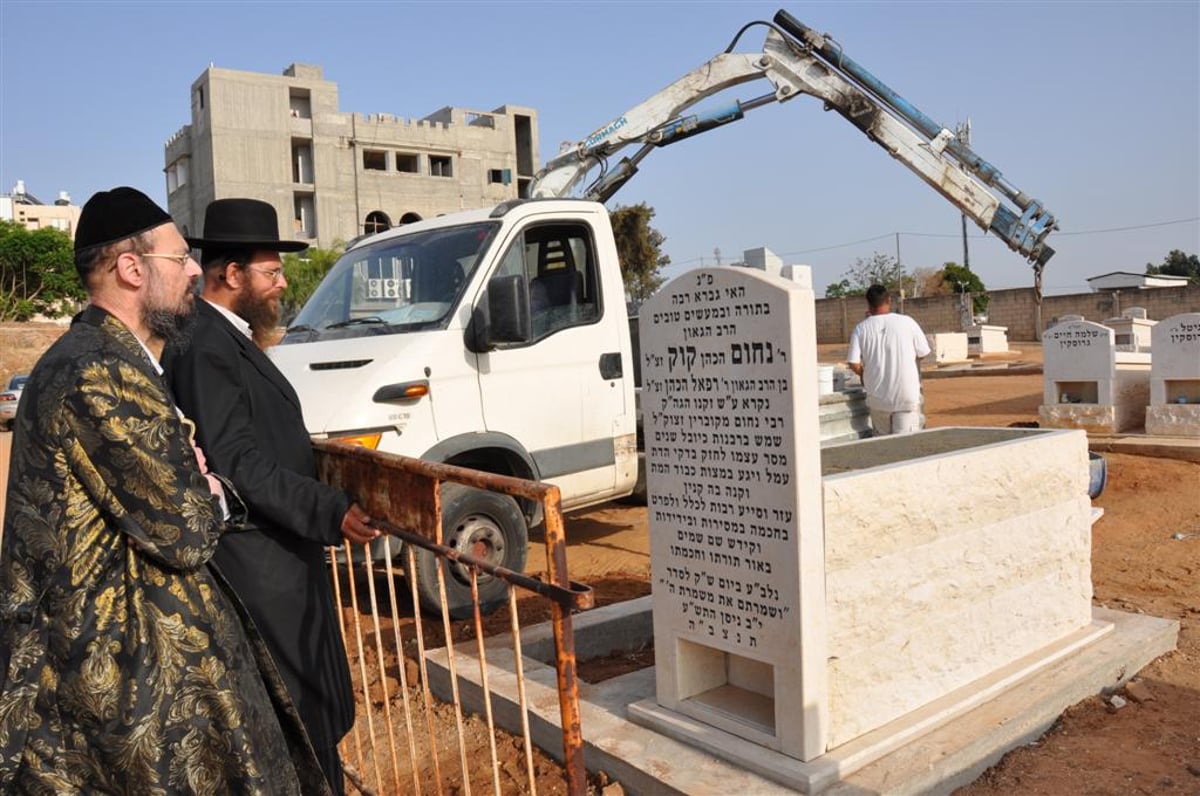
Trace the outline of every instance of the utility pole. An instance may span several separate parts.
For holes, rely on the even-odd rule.
[[[955,136],[958,142],[966,146],[970,146],[971,134],[971,124],[968,116],[966,121],[958,125],[955,132]],[[961,216],[961,220],[963,251],[963,267],[970,270],[968,243],[968,238],[967,236],[968,224],[967,218],[964,212]]]

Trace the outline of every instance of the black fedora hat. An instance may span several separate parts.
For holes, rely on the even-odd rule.
[[[209,250],[239,248],[285,252],[297,252],[308,248],[308,244],[300,241],[280,241],[277,214],[273,205],[259,200],[244,198],[228,198],[215,200],[209,204],[206,210],[202,237],[190,237],[186,239],[190,246]]]

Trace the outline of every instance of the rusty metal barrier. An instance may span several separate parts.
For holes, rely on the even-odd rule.
[[[347,776],[362,794],[422,792],[418,746],[399,626],[391,536],[403,543],[406,554],[404,569],[411,591],[428,754],[436,793],[442,793],[442,777],[425,656],[423,624],[418,596],[415,548],[426,550],[442,559],[468,568],[474,605],[474,624],[486,720],[489,731],[493,790],[500,795],[500,780],[478,588],[478,572],[505,581],[509,604],[526,773],[531,794],[536,787],[514,585],[550,600],[562,731],[563,761],[570,796],[586,795],[586,773],[580,717],[572,611],[593,607],[591,589],[569,581],[560,493],[556,486],[390,454],[329,441],[313,441],[320,479],[353,495],[386,535],[384,560],[405,728],[407,733],[411,782],[403,784],[385,671],[385,657],[374,575],[377,567],[368,556],[360,556],[368,588],[375,650],[369,651],[364,640],[358,592],[353,575],[354,557],[348,541],[342,555],[330,555],[335,598],[340,607],[343,593],[338,557],[346,563],[348,588],[354,624],[352,641],[343,625],[342,631],[348,652],[357,659],[357,673],[365,707],[366,739],[362,738],[357,721],[342,750]],[[543,509],[548,579],[543,580],[497,566],[440,543],[441,513],[440,485],[447,481],[538,502]],[[470,796],[471,788],[449,612],[447,608],[443,566],[436,567],[464,794]],[[383,750],[378,742],[366,662],[372,651],[378,668],[387,741]],[[369,762],[373,776],[365,774]]]

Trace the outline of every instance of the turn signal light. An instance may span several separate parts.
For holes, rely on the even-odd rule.
[[[330,441],[363,447],[373,450],[377,449],[382,436],[382,432],[372,432],[354,435],[331,437]]]

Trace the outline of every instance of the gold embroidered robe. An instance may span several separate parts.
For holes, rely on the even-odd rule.
[[[0,792],[99,794],[307,794],[328,792],[311,751],[261,643],[208,564],[222,527],[218,508],[196,466],[187,433],[160,378],[133,334],[110,314],[91,306],[35,366],[19,410],[12,452],[0,572]]]

